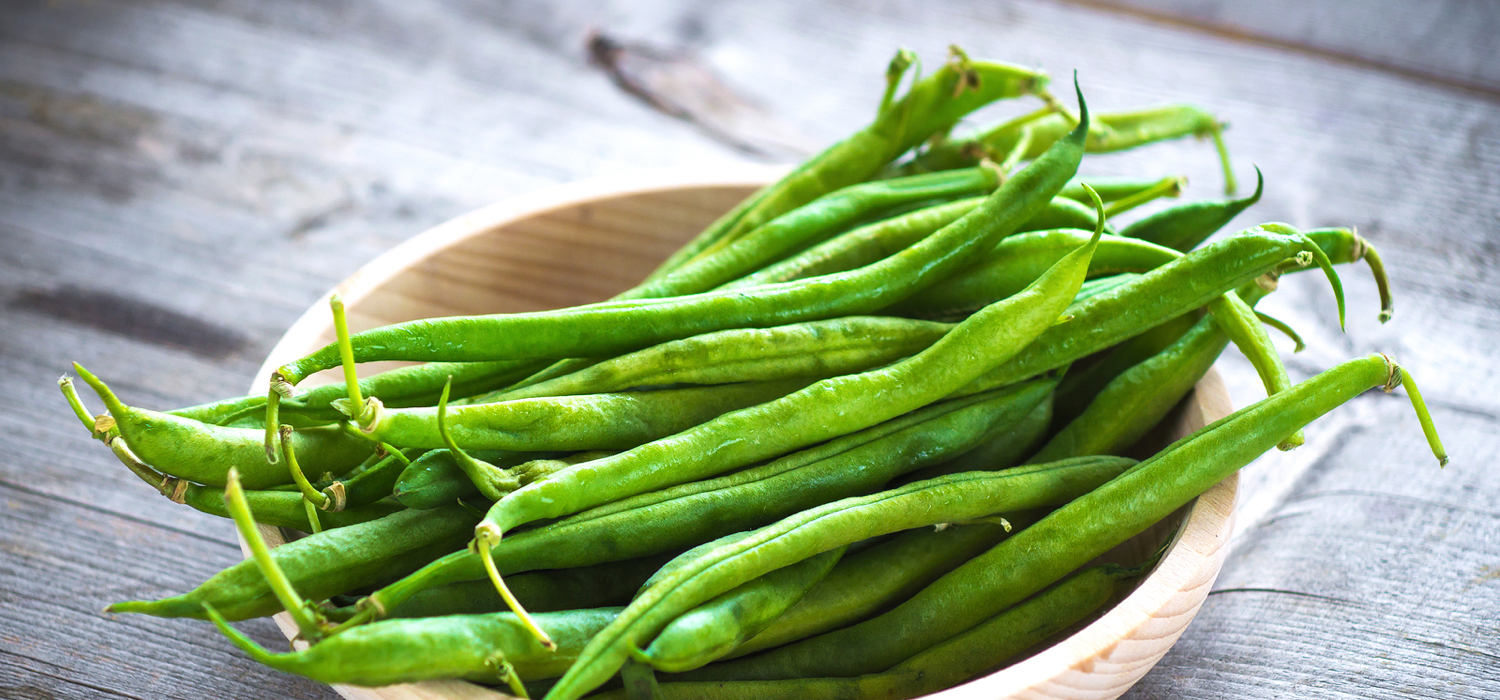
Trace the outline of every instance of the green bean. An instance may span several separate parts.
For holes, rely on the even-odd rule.
[[[809,159],[774,184],[757,193],[747,204],[731,211],[671,257],[649,279],[657,278],[717,245],[723,245],[789,211],[831,191],[868,179],[891,161],[934,135],[945,131],[969,112],[997,99],[1018,97],[1046,87],[1046,74],[1011,65],[970,60],[955,48],[954,59],[927,78],[915,81],[900,100],[884,100],[873,123]],[[887,77],[893,87],[899,81],[904,68]]]
[[[1088,205],[1066,197],[1054,197],[1043,210],[1016,229],[1018,233],[1063,228],[1092,229],[1096,218],[1096,211]],[[1115,233],[1113,226],[1106,222],[1105,231],[1111,234]]]
[[[1378,292],[1381,304],[1380,322],[1385,323],[1391,318],[1393,311],[1393,301],[1383,263],[1377,250],[1369,241],[1358,235],[1354,229],[1341,227],[1308,230],[1304,233],[1322,248],[1333,263],[1351,263],[1364,260],[1371,270]]]
[[[676,553],[670,552],[665,554],[575,568],[536,571],[517,575],[507,580],[517,598],[529,611],[543,612],[616,606],[628,603],[638,588]],[[505,604],[487,579],[453,583],[422,591],[390,612],[392,618],[414,618],[446,615],[490,613],[504,611]]]
[[[553,700],[568,700],[581,696],[613,675],[635,647],[658,634],[665,625],[688,610],[757,576],[838,546],[887,533],[949,521],[970,520],[999,512],[1059,504],[1110,480],[1134,462],[1123,458],[1093,458],[1063,464],[1013,469],[1000,472],[974,472],[948,476],[865,497],[835,501],[779,521],[733,543],[706,552],[644,590],[613,622],[592,639],[547,697]]]
[[[1306,347],[1305,343],[1298,333],[1290,325],[1263,312],[1257,310],[1254,313],[1259,321],[1270,328],[1274,328],[1293,341],[1295,345],[1293,352],[1298,353],[1302,352]]]
[[[828,377],[857,372],[899,360],[931,345],[952,328],[947,324],[883,317],[854,316],[768,328],[732,329],[668,342],[602,362],[578,372],[521,388],[504,390],[486,398],[493,401],[620,391],[636,387],[681,384],[722,384],[736,382]]]
[[[1111,203],[1129,198],[1162,186],[1168,183],[1177,183],[1178,190],[1185,185],[1186,177],[1178,175],[1154,179],[1141,178],[1132,176],[1115,176],[1075,177],[1059,192],[1058,196],[1067,197],[1087,204],[1090,200],[1082,185],[1088,184],[1104,202]]]
[[[1311,421],[1374,386],[1392,389],[1404,380],[1435,455],[1447,460],[1409,375],[1387,357],[1378,354],[1343,363],[1293,387],[1236,412],[1180,440],[1116,478],[1064,506],[953,571],[881,617],[753,657],[701,669],[690,676],[690,680],[761,679],[819,676],[853,676],[882,671],[915,653],[974,627],[976,622],[999,613],[1154,524],[1268,450]]]
[[[1162,197],[1179,197],[1186,184],[1186,178],[1178,176],[1164,179],[1147,189],[1132,194],[1110,204],[1106,209],[1106,216],[1111,219],[1116,216]]]
[[[1073,304],[1067,311],[1072,320],[1045,330],[1029,347],[962,391],[975,391],[1008,383],[1060,367],[1104,349],[1139,333],[1141,328],[1151,328],[1203,306],[1225,292],[1251,282],[1262,275],[1284,269],[1306,268],[1308,257],[1327,261],[1320,248],[1316,255],[1309,252],[1318,245],[1300,234],[1289,234],[1256,227],[1191,252],[1132,281]]]
[[[904,478],[909,481],[924,480],[967,471],[998,471],[1018,464],[1038,447],[1046,436],[1052,421],[1053,394],[1048,394],[1021,420],[998,426],[985,436],[981,445],[951,460],[913,472]]]
[[[1205,374],[1230,340],[1212,317],[1204,317],[1196,322],[1177,340],[1159,352],[1121,373],[1107,384],[1079,415],[1067,423],[1030,461],[1034,463],[1043,463],[1086,454],[1118,454],[1133,445],[1168,414]]]
[[[326,621],[317,609],[300,596],[270,553],[245,500],[237,472],[231,468],[228,474],[228,483],[224,492],[224,499],[240,537],[250,551],[250,559],[267,582],[278,602],[294,622],[299,631],[298,637],[313,643],[322,638],[326,628]],[[212,609],[205,604],[205,610]]]
[[[271,551],[271,556],[286,573],[293,587],[312,600],[321,600],[414,571],[440,555],[460,548],[478,518],[462,507],[455,505],[429,511],[403,510],[375,520],[326,531],[284,544]],[[140,613],[163,617],[203,617],[203,603],[211,604],[230,620],[240,620],[272,614],[282,609],[254,562],[246,560],[221,571],[187,594],[155,601],[131,601],[112,604],[106,611]]]
[[[926,208],[854,229],[799,254],[720,287],[716,291],[740,289],[846,271],[880,260],[902,250],[970,211],[984,198],[969,198]],[[1066,226],[1093,227],[1095,216],[1093,210],[1070,199],[1055,197],[1046,208],[1016,228],[1017,234]],[[1106,232],[1113,233],[1113,229],[1106,224]]]
[[[422,406],[434,403],[447,377],[454,376],[453,396],[468,396],[500,388],[522,378],[531,371],[531,363],[497,361],[485,362],[430,363],[393,369],[358,380],[364,395],[378,397],[388,407]],[[346,396],[347,387],[342,384],[330,384],[311,389],[292,398],[280,400],[281,422],[297,424],[299,417],[310,427],[314,424],[338,422],[345,416],[332,407],[332,402]],[[237,425],[251,418],[259,425],[268,398],[262,393],[164,412],[180,417],[222,426]]]
[[[709,480],[687,483],[596,507],[560,521],[510,535],[492,550],[497,570],[505,574],[541,568],[569,568],[687,548],[705,541],[742,532],[832,500],[869,493],[901,474],[960,455],[997,429],[1023,418],[1050,393],[1057,380],[1045,378],[953,401],[945,401],[758,466]],[[367,614],[353,624],[395,608],[420,590],[451,582],[486,578],[486,572],[476,553],[467,550],[439,559],[413,575],[373,593],[364,603]]]
[[[1006,239],[986,254],[978,264],[928,288],[891,307],[889,311],[896,314],[948,317],[973,310],[1013,295],[1035,280],[1063,253],[1077,247],[1090,233],[1072,228],[1016,234]],[[1088,275],[1096,278],[1128,272],[1141,273],[1150,271],[1180,257],[1180,253],[1142,241],[1116,236],[1102,238],[1090,265]]]
[[[1129,368],[1143,362],[1178,340],[1197,319],[1197,314],[1182,316],[1123,343],[1106,357],[1082,370],[1071,369],[1058,387],[1055,419],[1061,426],[1070,423],[1082,413],[1097,393],[1114,378]],[[1307,232],[1307,237],[1321,247],[1334,264],[1344,264],[1373,259],[1373,248],[1350,229],[1320,229]],[[1378,264],[1372,264],[1377,287],[1382,290],[1382,316],[1386,314],[1391,302],[1386,279]],[[1244,286],[1236,293],[1250,305],[1269,291],[1254,284]],[[1256,312],[1257,317],[1266,322],[1260,313]]]
[[[708,255],[689,260],[670,272],[614,297],[618,300],[656,298],[703,292],[739,278],[800,249],[819,243],[870,216],[899,207],[925,202],[943,201],[991,193],[999,184],[999,175],[989,168],[975,167],[850,185],[829,193],[773,219]]]
[[[1253,194],[1246,198],[1226,200],[1206,200],[1183,203],[1156,213],[1134,222],[1119,231],[1120,235],[1148,241],[1183,252],[1192,249],[1235,218],[1238,214],[1259,201],[1263,191],[1263,178],[1257,166],[1257,185]]]
[[[259,523],[276,527],[286,527],[310,533],[314,531],[303,503],[303,495],[294,491],[246,491],[245,496]],[[223,490],[191,483],[176,477],[155,474],[155,478],[148,478],[148,474],[132,469],[144,480],[156,487],[161,494],[176,502],[187,505],[200,512],[229,519],[230,513],[225,503]],[[318,516],[323,529],[341,528],[381,518],[404,509],[402,504],[376,500],[367,504],[320,512]]]
[[[1055,396],[1053,421],[1061,426],[1069,423],[1083,413],[1102,389],[1122,373],[1160,353],[1175,343],[1196,324],[1202,314],[1195,311],[1183,315],[1151,328],[1121,343],[1088,365],[1080,368],[1079,363],[1071,366],[1060,382]]]
[[[514,614],[456,615],[433,618],[391,620],[354,629],[323,640],[303,650],[279,654],[266,651],[247,636],[230,627],[222,615],[210,606],[207,615],[230,641],[257,662],[324,683],[378,686],[431,679],[458,678],[484,683],[508,682],[507,675],[533,679],[554,677],[566,671],[586,642],[620,612],[618,608],[542,613],[536,618],[559,643],[556,649],[543,648],[518,622]],[[511,683],[513,693],[520,683]]]
[[[808,385],[808,379],[595,395],[533,398],[498,403],[457,406],[449,410],[449,429],[455,441],[467,448],[516,451],[626,449],[686,430],[727,412],[775,399]],[[442,448],[446,446],[437,427],[436,408],[381,409],[364,433],[402,447]]]
[[[1074,171],[1079,161],[1084,129],[1075,136],[1058,142],[1057,147],[1011,178],[982,204],[967,215],[898,254],[853,271],[749,291],[730,291],[664,299],[609,302],[549,312],[422,320],[388,326],[354,335],[353,360],[363,362],[387,359],[467,361],[617,354],[660,342],[733,327],[765,326],[868,312],[887,306],[968,264],[976,253],[992,247],[1015,227],[1035,214]],[[315,371],[339,366],[343,361],[336,343],[282,367],[272,378],[278,394]]]
[[[142,460],[160,472],[208,486],[225,486],[229,469],[238,469],[245,489],[258,489],[292,482],[291,475],[284,466],[267,464],[261,431],[215,426],[193,420],[124,405],[102,381],[75,363],[74,368],[102,399],[131,450]],[[374,450],[374,444],[348,434],[342,427],[331,426],[295,431],[293,437],[296,453],[320,471],[343,473],[367,457]]]
[[[970,382],[1025,347],[1036,335],[1053,323],[1078,290],[1102,229],[1102,216],[1091,240],[1068,254],[1025,291],[979,311],[920,354],[886,368],[824,380],[775,401],[729,413],[678,434],[602,460],[580,465],[559,476],[524,486],[496,503],[476,530],[476,547],[498,589],[502,583],[487,555],[502,533],[533,520],[559,517],[636,494],[707,477],[871,425],[927,404]],[[756,432],[764,425],[780,426],[774,433]]]
[[[788,258],[720,287],[716,291],[747,288],[795,280],[854,269],[892,255],[962,217],[984,201],[985,197],[973,197],[927,207],[855,228]]]
[[[1260,376],[1268,396],[1290,389],[1292,383],[1286,370],[1263,325],[1255,315],[1253,310],[1235,292],[1229,292],[1211,302],[1208,306],[1214,322],[1247,358]],[[1289,450],[1303,444],[1305,440],[1301,432],[1296,431],[1277,447],[1282,450]]]
[[[731,652],[743,642],[766,628],[801,599],[813,587],[826,577],[843,555],[847,544],[757,577],[698,606],[671,621],[641,654],[641,660],[660,671],[681,672],[700,667]]]
[[[1234,194],[1236,184],[1227,149],[1222,138],[1223,124],[1214,116],[1192,105],[1176,104],[1131,111],[1097,115],[1097,127],[1090,130],[1087,152],[1111,152],[1133,148],[1156,142],[1191,136],[1212,138],[1218,151],[1224,175],[1226,194]],[[921,172],[950,169],[971,164],[984,154],[1009,153],[1020,139],[1023,130],[1030,130],[1031,145],[1023,158],[1033,158],[1075,127],[1074,122],[1066,115],[1040,111],[991,127],[968,139],[942,141],[920,154],[904,172]]]
[[[731,659],[799,640],[866,619],[911,596],[937,578],[997,543],[1009,534],[1001,525],[982,523],[950,526],[942,529],[920,528],[901,533],[893,539],[844,557],[832,571],[800,600],[760,633],[752,637],[724,658]],[[1023,524],[1012,521],[1018,529]]]
[[[851,678],[808,678],[789,680],[710,682],[671,682],[660,685],[662,696],[668,700],[735,700],[739,698],[808,700],[897,699],[921,696],[948,688],[992,670],[1009,659],[1088,618],[1112,600],[1120,579],[1140,574],[1138,570],[1106,565],[1085,569],[1032,598],[989,619],[976,628],[934,646],[885,671]],[[597,696],[601,699],[619,700],[617,692]]]

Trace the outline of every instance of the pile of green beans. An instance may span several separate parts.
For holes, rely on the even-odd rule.
[[[1087,567],[1099,554],[1147,529],[1268,449],[1297,447],[1305,424],[1372,387],[1405,387],[1435,456],[1447,459],[1411,374],[1383,354],[1349,361],[1299,384],[1291,381],[1266,326],[1302,342],[1290,327],[1254,309],[1284,274],[1318,268],[1333,286],[1342,328],[1344,296],[1335,266],[1366,262],[1378,285],[1382,322],[1393,306],[1378,252],[1350,228],[1303,230],[1272,222],[1222,236],[1219,232],[1267,191],[1262,174],[1249,198],[1150,205],[1184,190],[1180,175],[1077,176],[1084,156],[1196,134],[1214,139],[1231,193],[1234,181],[1220,119],[1192,105],[1091,115],[1079,89],[1076,113],[1048,93],[1045,73],[972,59],[954,47],[947,64],[901,89],[916,59],[904,50],[891,63],[875,121],[754,194],[703,231],[636,287],[607,302],[544,312],[430,319],[349,334],[337,295],[331,305],[338,341],[278,369],[269,392],[160,412],[128,405],[100,377],[73,365],[108,411],[93,416],[67,376],[58,383],[74,415],[133,473],[170,500],[233,521],[253,555],[178,596],[113,603],[108,612],[208,619],[245,653],[271,667],[329,683],[379,685],[449,677],[497,686],[517,696],[662,698],[906,698],[962,683],[1099,614],[1152,565]],[[1268,397],[1150,455],[1152,430],[1170,417],[1231,343],[1251,360]],[[230,626],[230,622],[288,611],[308,648],[272,654]],[[1040,98],[1041,107],[966,138],[948,136],[956,121],[992,100]],[[298,392],[301,378],[341,367],[345,382]],[[422,364],[360,377],[358,362],[408,359]],[[257,524],[305,533],[271,550]]]

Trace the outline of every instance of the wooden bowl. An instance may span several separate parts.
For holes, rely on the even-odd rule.
[[[541,310],[602,300],[635,284],[681,244],[760,185],[776,179],[785,169],[746,166],[705,170],[673,170],[605,177],[551,188],[481,208],[426,231],[372,261],[336,287],[347,306],[350,325],[355,330],[431,316]],[[1170,518],[1104,557],[1115,562],[1141,562],[1171,537],[1176,540],[1148,578],[1101,616],[1032,657],[992,674],[931,696],[946,698],[1007,698],[1108,699],[1118,697],[1160,660],[1200,607],[1221,567],[1231,526],[1238,477],[1231,476]],[[334,341],[327,295],[295,322],[263,363],[251,391],[263,391],[274,368]],[[510,696],[463,681],[440,681],[372,688],[334,686],[341,695],[356,700],[500,699]],[[1227,391],[1216,373],[1210,371],[1176,416],[1169,437],[1174,440],[1230,412]],[[334,371],[307,378],[302,387],[339,380]],[[275,617],[290,639],[297,631],[285,612]],[[272,546],[286,541],[279,530],[261,527]]]

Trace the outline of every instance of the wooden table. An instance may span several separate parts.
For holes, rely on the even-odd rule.
[[[497,199],[596,174],[747,159],[724,139],[822,145],[869,120],[891,50],[905,44],[935,63],[951,41],[981,56],[1046,67],[1063,83],[1075,67],[1095,109],[1115,110],[1185,99],[1224,116],[1242,180],[1255,162],[1267,173],[1267,196],[1235,224],[1283,220],[1298,226],[1355,225],[1383,251],[1399,299],[1395,321],[1378,325],[1373,285],[1359,269],[1344,272],[1351,309],[1348,333],[1339,334],[1328,285],[1313,274],[1290,278],[1261,307],[1298,327],[1310,348],[1286,359],[1296,379],[1361,353],[1386,351],[1418,376],[1455,461],[1437,470],[1404,397],[1368,393],[1308,429],[1305,448],[1264,458],[1246,469],[1239,529],[1229,561],[1207,604],[1174,651],[1131,692],[1135,698],[1403,697],[1490,698],[1500,696],[1500,457],[1500,7],[1488,0],[1299,2],[1129,1],[850,4],[785,0],[671,5],[667,3],[303,2],[277,5],[230,0],[213,3],[8,2],[0,19],[0,390],[0,698],[334,698],[330,688],[254,666],[204,623],[101,614],[106,602],[176,593],[240,558],[230,525],[163,500],[86,436],[53,385],[75,359],[110,380],[128,402],[165,409],[240,393],[274,341],[304,307],[366,260],[428,226]],[[586,62],[588,28],[686,51],[763,109],[737,107],[696,127],[648,107]],[[1086,173],[1189,174],[1194,197],[1214,197],[1220,182],[1210,148],[1189,141],[1085,161]],[[1223,366],[1238,405],[1261,396],[1249,365],[1231,354]],[[267,619],[241,625],[265,646],[285,644]]]

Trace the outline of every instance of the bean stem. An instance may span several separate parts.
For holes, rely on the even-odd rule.
[[[225,496],[226,505],[240,535],[245,542],[262,574],[285,610],[290,614],[297,626],[301,637],[310,641],[316,641],[322,637],[322,627],[316,614],[295,591],[283,571],[273,558],[258,529],[240,484],[238,470],[232,468],[228,474]]]

